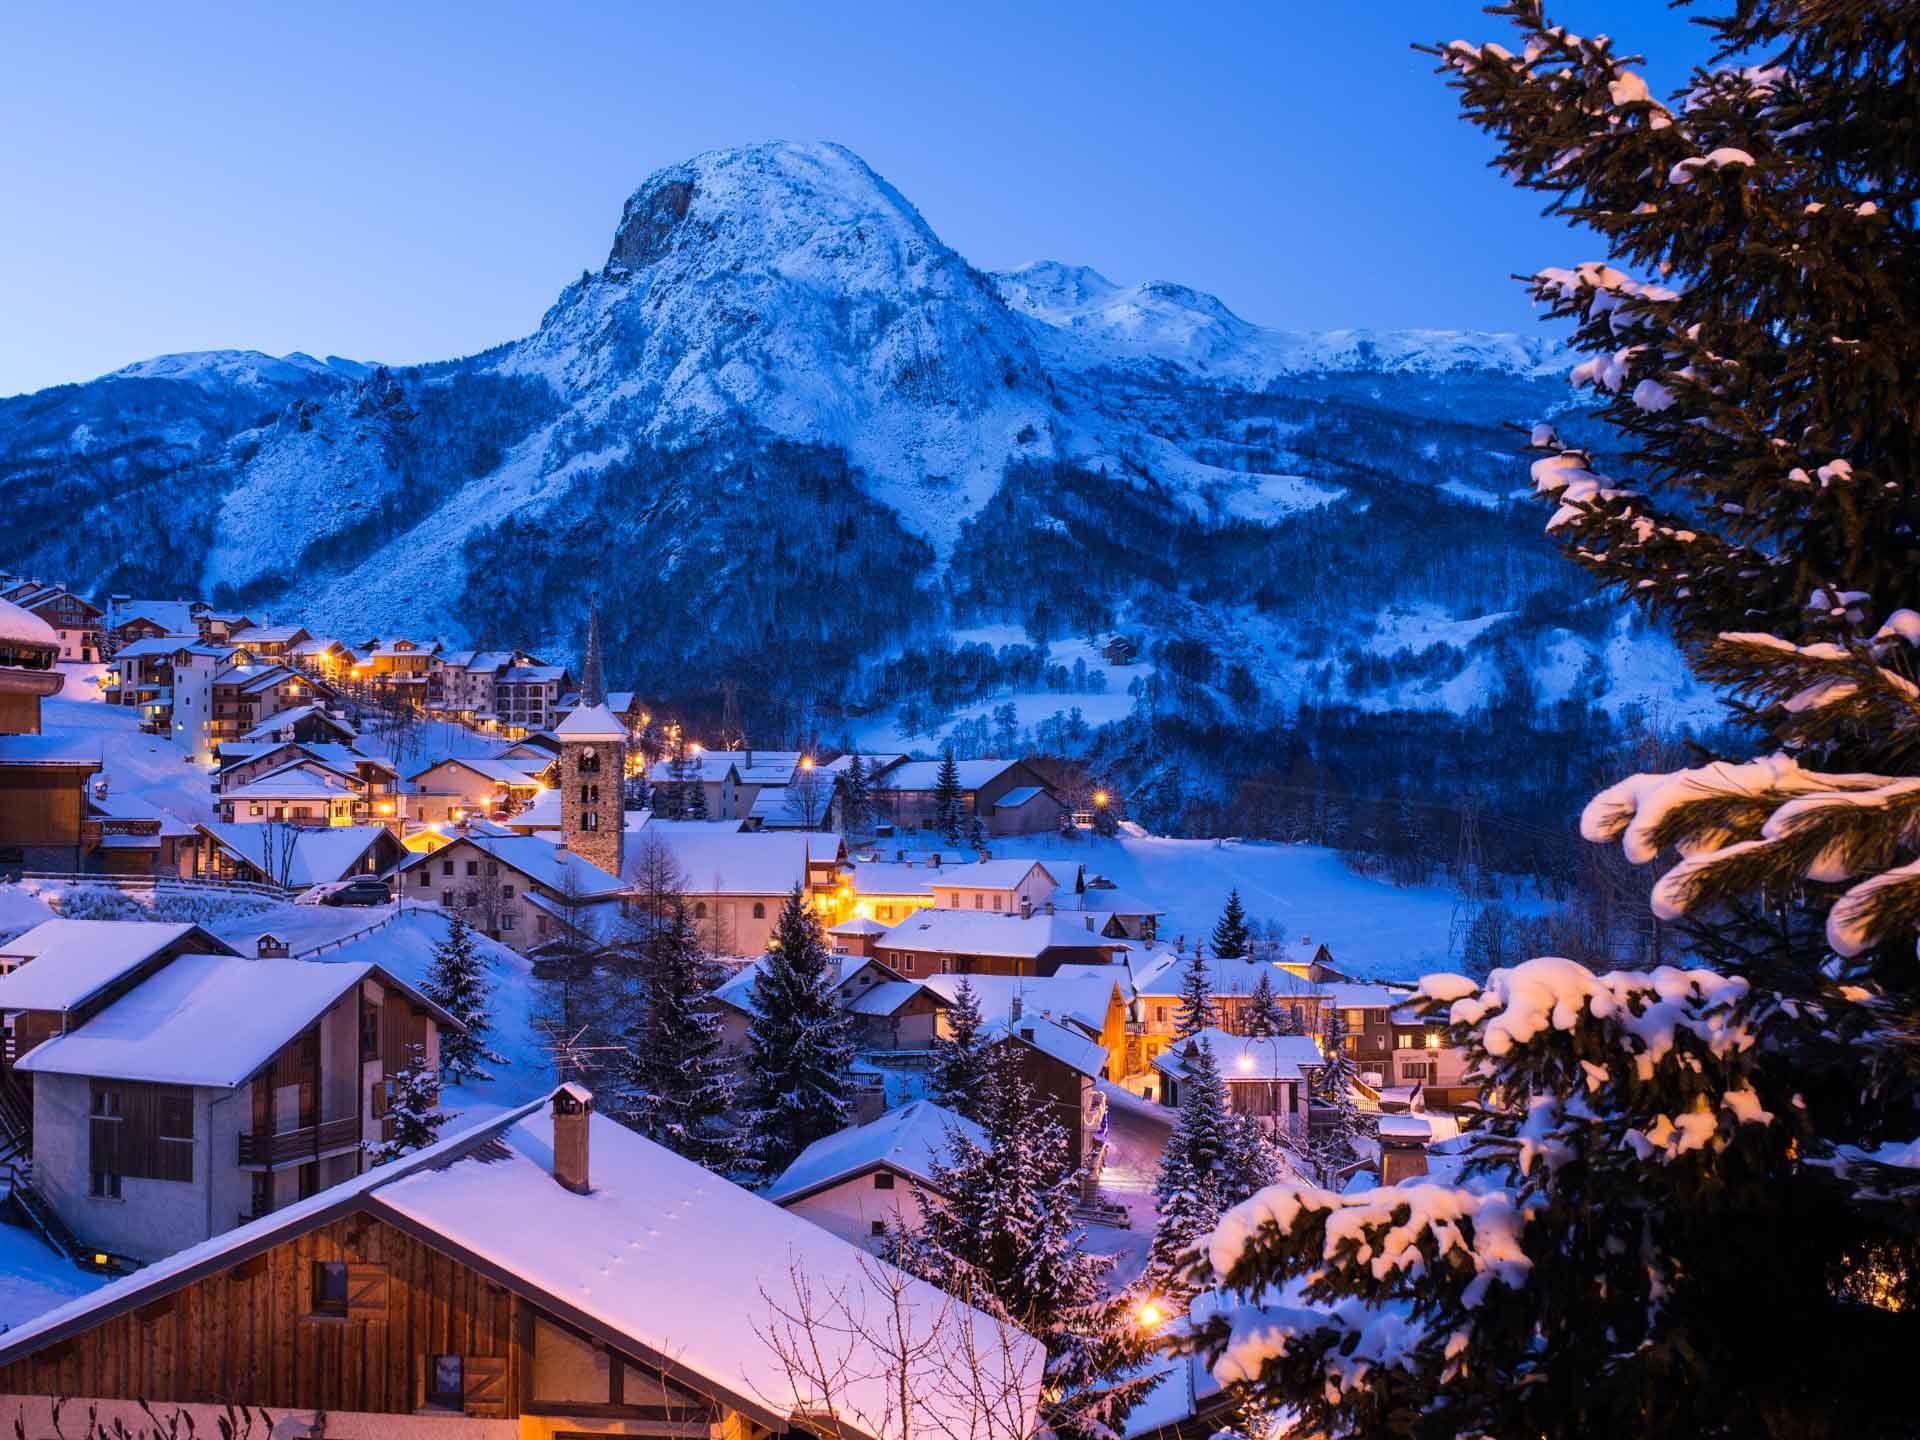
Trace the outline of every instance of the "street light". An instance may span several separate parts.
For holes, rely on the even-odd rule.
[[[1109,794],[1104,789],[1095,791],[1092,798],[1096,807],[1105,807],[1109,801]]]
[[[1152,1331],[1163,1323],[1167,1317],[1164,1309],[1157,1299],[1150,1297],[1141,1304],[1136,1312],[1136,1319],[1142,1329]]]

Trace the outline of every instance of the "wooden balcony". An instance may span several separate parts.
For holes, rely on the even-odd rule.
[[[271,1169],[285,1165],[307,1163],[329,1152],[355,1146],[360,1142],[360,1120],[357,1115],[283,1132],[257,1135],[245,1134],[238,1135],[238,1163],[241,1168]]]

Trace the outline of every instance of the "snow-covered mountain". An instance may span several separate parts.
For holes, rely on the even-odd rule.
[[[966,626],[1012,623],[1061,635],[1124,624],[1150,641],[1191,643],[1210,655],[1194,696],[1243,695],[1352,697],[1330,673],[1381,671],[1375,634],[1391,613],[1503,616],[1500,666],[1474,645],[1418,649],[1394,681],[1412,702],[1458,708],[1486,700],[1490,675],[1537,663],[1608,695],[1605,626],[1552,623],[1579,586],[1511,502],[1526,477],[1507,424],[1565,406],[1565,358],[1550,341],[1439,331],[1296,333],[1249,323],[1214,296],[1167,282],[1120,287],[1091,269],[1050,262],[988,276],[944,244],[902,194],[842,146],[778,143],[706,154],[652,174],[624,206],[605,265],[568,285],[531,335],[472,357],[401,370],[238,351],[147,360],[90,383],[0,401],[0,482],[49,519],[10,536],[0,567],[61,574],[81,586],[207,590],[355,637],[395,628],[568,651],[590,595],[602,596],[611,651],[643,689],[704,689],[723,673],[784,699],[831,705],[858,698],[876,663]]]

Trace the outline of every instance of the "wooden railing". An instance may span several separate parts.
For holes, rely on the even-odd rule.
[[[293,1163],[305,1163],[317,1157],[321,1152],[358,1143],[361,1122],[357,1115],[344,1118],[283,1132],[262,1135],[242,1134],[238,1137],[238,1163],[242,1166],[256,1166],[270,1168]]]

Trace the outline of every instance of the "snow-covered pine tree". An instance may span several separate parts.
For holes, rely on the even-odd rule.
[[[1883,1361],[1920,1341],[1920,1167],[1914,1165],[1920,986],[1912,960],[1920,910],[1913,652],[1920,639],[1915,400],[1920,388],[1920,266],[1913,253],[1920,100],[1920,8],[1885,0],[1826,6],[1744,0],[1710,21],[1728,66],[1696,74],[1676,105],[1661,104],[1612,41],[1553,28],[1532,0],[1502,7],[1522,33],[1512,48],[1456,42],[1436,48],[1470,118],[1497,137],[1501,170],[1604,236],[1611,260],[1537,275],[1535,293],[1578,324],[1579,382],[1596,386],[1634,472],[1618,480],[1538,426],[1535,486],[1555,505],[1550,527],[1604,584],[1665,617],[1707,677],[1731,686],[1764,752],[1621,781],[1587,806],[1582,833],[1666,869],[1653,891],[1668,950],[1706,965],[1604,973],[1553,957],[1423,983],[1483,1072],[1487,1119],[1473,1150],[1473,1186],[1342,1195],[1283,1185],[1225,1217],[1210,1246],[1208,1277],[1224,1283],[1217,1372],[1294,1403],[1301,1428],[1336,1435],[1382,1433],[1417,1415],[1420,1434],[1709,1436],[1897,1434],[1910,1427],[1906,1376]],[[1299,1300],[1256,1350],[1227,1343],[1228,1328],[1258,1334],[1260,1297],[1282,1291]],[[1358,1372],[1346,1357],[1391,1324],[1397,1363]],[[1423,1264],[1378,1270],[1361,1259],[1389,1234]]]
[[[1229,1170],[1238,1135],[1229,1107],[1227,1088],[1210,1045],[1203,1041],[1180,1047],[1185,1059],[1176,1119],[1162,1155],[1154,1186],[1158,1221],[1149,1252],[1147,1280],[1155,1289],[1185,1294],[1181,1281],[1193,1248],[1212,1230],[1226,1206],[1241,1197],[1228,1197]]]
[[[934,828],[941,837],[952,843],[960,843],[965,808],[957,763],[953,748],[949,745],[944,752],[934,788]]]
[[[1343,1013],[1337,1005],[1326,1003],[1321,1037],[1322,1063],[1314,1078],[1314,1096],[1327,1112],[1325,1119],[1329,1131],[1349,1152],[1362,1130],[1355,1088],[1360,1075],[1347,1043],[1348,1034]]]
[[[438,1108],[439,1081],[426,1062],[424,1046],[414,1045],[409,1047],[408,1065],[391,1078],[386,1117],[392,1124],[392,1136],[377,1145],[368,1142],[373,1164],[385,1163],[436,1143],[441,1128],[454,1116]]]
[[[797,885],[783,907],[752,989],[754,1015],[749,1024],[749,1132],[743,1163],[764,1181],[771,1181],[809,1144],[849,1124],[848,1072],[854,1053],[850,1017],[835,1004],[832,992],[836,970],[813,909]]]
[[[451,913],[446,937],[434,946],[428,971],[421,984],[421,992],[464,1024],[464,1033],[449,1030],[440,1035],[441,1075],[447,1083],[458,1084],[471,1080],[487,1081],[494,1078],[482,1065],[506,1063],[503,1057],[487,1048],[486,1038],[491,1028],[490,1006],[492,986],[474,942],[472,930],[457,910]]]
[[[977,851],[986,849],[987,843],[987,834],[981,818],[976,814],[969,818],[967,825],[967,844]]]
[[[1066,1132],[1021,1074],[1016,1044],[993,1047],[978,1118],[990,1142],[983,1147],[961,1132],[950,1133],[946,1156],[932,1164],[932,1187],[915,1189],[924,1220],[919,1228],[897,1237],[895,1258],[915,1272],[980,1308],[1012,1320],[1041,1340],[1049,1354],[1044,1417],[1063,1436],[1088,1437],[1121,1433],[1126,1412],[1152,1385],[1131,1374],[1145,1357],[1149,1339],[1135,1320],[1131,1297],[1106,1295],[1104,1280],[1114,1259],[1086,1252],[1078,1242],[1072,1211],[1079,1183]]]
[[[640,1021],[633,1031],[613,1109],[617,1118],[649,1138],[723,1175],[736,1169],[740,1145],[731,1120],[737,1088],[733,1067],[724,1055],[721,1022],[703,1003],[726,974],[706,953],[684,899],[675,896],[664,905],[664,913],[647,921],[649,932],[637,955],[644,998]]]
[[[842,778],[841,803],[842,831],[850,835],[866,833],[871,822],[873,806],[870,782],[862,756],[856,752],[851,758]]]
[[[1243,1031],[1249,1037],[1266,1038],[1290,1033],[1291,1016],[1280,1005],[1272,983],[1272,966],[1262,965],[1244,1012]]]
[[[1212,933],[1212,946],[1214,954],[1222,959],[1247,957],[1251,955],[1252,934],[1242,902],[1236,887],[1231,889],[1221,916]]]
[[[661,819],[672,821],[687,819],[690,790],[697,788],[692,778],[695,771],[684,732],[677,726],[671,731],[668,749],[666,781],[655,787],[653,798],[655,813]]]
[[[1183,973],[1181,999],[1175,1015],[1175,1033],[1178,1041],[1186,1040],[1214,1023],[1211,975],[1202,944],[1197,943]]]
[[[685,801],[684,818],[690,821],[704,821],[710,818],[705,785],[702,778],[702,771],[698,762],[689,759],[689,767],[692,777],[685,785]]]
[[[933,1041],[934,1060],[929,1079],[929,1098],[961,1115],[976,1119],[983,1101],[984,1085],[990,1062],[989,1042],[982,1032],[983,1022],[977,996],[968,978],[962,977],[953,1002],[945,1011],[945,1020],[950,1033],[938,1036]]]

